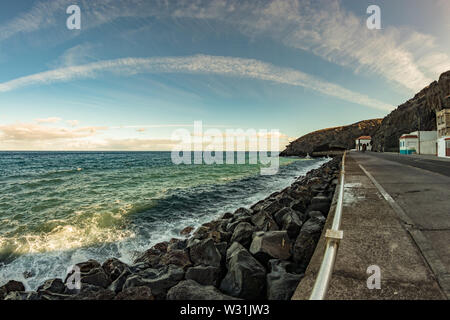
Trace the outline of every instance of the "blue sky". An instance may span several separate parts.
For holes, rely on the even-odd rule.
[[[94,0],[43,0],[21,1],[3,0],[0,4],[0,150],[171,150],[171,134],[178,127],[189,128],[195,120],[201,120],[206,127],[229,128],[279,129],[282,134],[281,144],[314,130],[384,116],[450,68],[450,0],[349,1],[323,0],[237,1],[215,0],[202,1]],[[67,30],[66,25],[66,7],[76,3],[81,9],[81,30]],[[367,7],[372,4],[380,5],[382,30],[370,30],[366,27]]]

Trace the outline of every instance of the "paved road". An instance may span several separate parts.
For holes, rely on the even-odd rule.
[[[385,160],[388,160],[415,167],[437,173],[450,177],[450,159],[446,158],[437,158],[437,156],[434,160],[431,156],[409,155],[402,155],[394,153],[384,153],[368,152],[365,154]]]
[[[447,272],[442,261],[436,273],[430,265],[448,256],[448,240],[432,237],[431,232],[424,236],[417,226],[429,228],[448,237],[440,228],[445,227],[447,222],[445,211],[429,210],[423,206],[432,197],[438,198],[443,197],[442,202],[448,206],[449,177],[387,160],[374,156],[369,153],[363,154],[353,152],[348,154],[345,164],[345,178],[341,228],[344,236],[340,243],[326,299],[329,299],[444,299],[450,292],[446,290],[445,276]],[[294,294],[292,299],[308,299],[317,276],[323,257],[326,241],[323,232],[303,278]],[[380,289],[368,289],[367,284],[368,275],[367,268],[374,265],[380,268]],[[336,193],[324,229],[330,228],[335,212],[337,197]],[[437,255],[430,243],[441,249]],[[386,190],[392,193],[396,200],[389,196]],[[409,215],[415,218],[413,222]]]
[[[421,159],[392,154],[374,153],[360,153],[352,152],[350,156],[365,168],[395,201],[406,216],[407,223],[411,225],[411,234],[433,270],[436,276],[450,288],[450,162],[427,159]]]

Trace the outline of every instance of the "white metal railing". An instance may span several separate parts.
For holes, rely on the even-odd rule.
[[[326,242],[325,252],[323,258],[312,292],[309,299],[312,300],[322,300],[325,298],[331,278],[336,257],[340,240],[343,238],[343,232],[340,228],[342,212],[344,189],[345,163],[346,151],[343,156],[341,170],[338,200],[331,229],[328,229],[325,234]]]

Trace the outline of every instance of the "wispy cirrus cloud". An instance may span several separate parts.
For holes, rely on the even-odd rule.
[[[302,87],[346,101],[373,108],[384,110],[392,110],[393,106],[352,91],[340,86],[294,69],[283,68],[257,60],[231,57],[196,55],[197,56],[181,57],[139,58],[126,58],[96,62],[88,64],[57,69],[31,75],[0,83],[0,92],[5,92],[21,88],[26,86],[48,84],[58,82],[65,82],[77,79],[93,78],[106,73],[124,76],[146,73],[176,73],[199,74],[209,74],[253,79],[267,81],[280,84]]]
[[[418,91],[435,79],[440,73],[450,69],[450,59],[447,53],[440,50],[437,39],[431,35],[418,32],[409,27],[385,26],[383,30],[368,30],[365,26],[365,16],[358,16],[342,7],[340,0],[275,0],[271,1],[257,0],[245,2],[237,0],[120,0],[87,1],[83,0],[79,2],[83,13],[83,31],[114,21],[119,18],[135,18],[152,17],[177,19],[177,23],[184,18],[219,21],[249,37],[269,37],[285,46],[310,52],[328,61],[348,68],[356,73],[365,72],[379,76],[412,91]],[[61,16],[65,14],[65,8],[72,3],[68,0],[49,0],[39,2],[27,12],[0,25],[0,41],[21,33],[28,33],[56,26],[62,21]],[[450,10],[447,0],[435,0],[426,3],[438,10]]]

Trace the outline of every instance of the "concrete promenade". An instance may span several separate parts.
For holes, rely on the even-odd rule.
[[[450,250],[450,177],[409,165],[380,154],[350,152],[346,157],[343,214],[341,228],[345,235],[340,244],[332,277],[326,299],[445,299],[450,296]],[[325,245],[324,236],[325,230],[330,227],[334,213],[336,199],[336,195],[325,228],[305,275],[294,294],[293,299],[308,299],[318,272],[322,259]],[[368,276],[367,268],[373,265],[379,266],[381,271],[381,289],[367,289]]]

